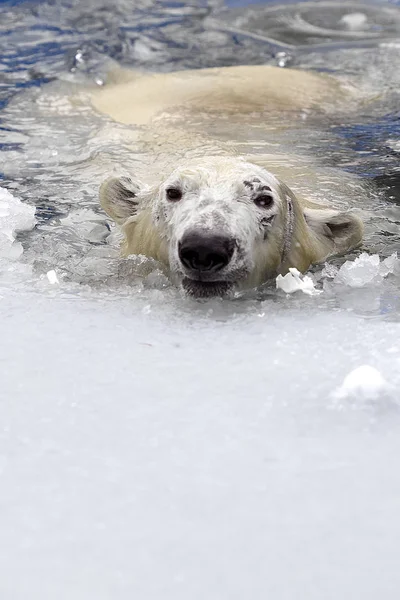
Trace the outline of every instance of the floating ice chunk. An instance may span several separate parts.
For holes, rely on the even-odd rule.
[[[286,67],[288,63],[292,60],[292,57],[287,53],[282,51],[275,53],[275,57],[277,66],[282,67]]]
[[[277,289],[281,289],[286,293],[290,294],[300,290],[304,293],[310,295],[316,295],[321,293],[321,291],[316,289],[313,281],[310,276],[303,275],[295,268],[289,268],[289,272],[284,276],[278,275],[276,279],[276,285]]]
[[[335,279],[335,282],[343,283],[351,287],[361,287],[370,282],[379,275],[379,270],[380,260],[379,255],[370,255],[363,253],[353,261],[346,261],[341,267]]]
[[[51,270],[46,273],[47,277],[50,284],[55,285],[53,284],[58,284],[60,283],[56,272],[55,270]]]
[[[394,272],[397,267],[398,263],[397,253],[395,253],[381,262],[379,255],[370,255],[363,253],[353,261],[347,261],[342,265],[334,279],[335,283],[342,283],[351,287],[356,288],[362,287],[372,282],[379,282],[389,274]]]
[[[340,20],[349,30],[354,31],[361,30],[365,29],[365,25],[367,24],[367,17],[364,13],[358,12],[350,13],[342,16]]]
[[[385,277],[390,274],[394,273],[399,266],[399,261],[398,257],[397,252],[396,252],[392,254],[392,255],[385,259],[381,262],[379,272],[382,277]]]
[[[16,233],[29,230],[33,228],[36,222],[34,215],[36,211],[34,207],[24,204],[19,199],[15,197],[6,189],[0,187],[0,258],[17,259],[23,253],[22,245],[15,241]]]
[[[392,388],[377,369],[368,365],[363,365],[350,372],[345,378],[341,386],[333,393],[334,399],[357,398],[367,400],[374,400],[391,392]]]

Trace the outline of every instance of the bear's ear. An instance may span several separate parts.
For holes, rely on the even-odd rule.
[[[105,212],[118,224],[122,224],[130,217],[135,215],[138,210],[138,204],[137,195],[140,191],[140,186],[127,177],[121,178],[112,178],[108,179],[101,185],[99,193],[100,199],[100,203]]]
[[[322,240],[324,240],[332,245],[332,251],[339,254],[357,246],[361,242],[363,234],[363,223],[357,216],[352,213],[339,211],[330,209],[322,209],[306,208],[304,211],[304,216],[307,224],[316,236]]]

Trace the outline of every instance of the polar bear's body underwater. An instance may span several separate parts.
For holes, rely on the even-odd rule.
[[[230,144],[214,144],[212,135],[204,133],[203,122],[210,129],[222,119],[235,121],[242,116],[262,112],[266,121],[278,118],[284,127],[291,120],[295,111],[331,108],[338,102],[344,102],[347,93],[335,79],[310,73],[265,66],[255,67],[232,67],[178,73],[122,77],[123,81],[95,93],[92,99],[95,108],[122,123],[137,126],[139,142],[147,155],[155,173],[150,183],[144,184],[130,176],[107,179],[100,188],[100,200],[103,208],[122,228],[124,234],[123,255],[140,254],[159,260],[167,266],[173,279],[189,294],[196,297],[223,295],[232,291],[256,286],[294,267],[304,272],[309,266],[332,255],[344,253],[360,243],[363,230],[362,223],[354,214],[320,206],[297,197],[287,185],[264,167],[236,155]]]

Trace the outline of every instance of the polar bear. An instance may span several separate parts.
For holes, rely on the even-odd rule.
[[[154,172],[147,184],[131,175],[108,178],[100,187],[100,202],[106,213],[121,227],[124,234],[123,255],[139,254],[154,258],[166,266],[173,280],[193,297],[225,296],[233,291],[257,286],[293,267],[303,272],[312,264],[320,262],[330,256],[344,253],[361,242],[363,230],[362,221],[352,213],[317,205],[299,196],[283,181],[264,166],[237,155],[229,140],[217,141],[211,134],[222,118],[236,123],[242,118],[262,113],[264,125],[286,127],[303,110],[330,111],[342,103],[348,107],[351,100],[349,91],[332,78],[315,74],[264,66],[258,67],[234,67],[142,76],[123,73],[118,82],[92,95],[94,107],[121,123],[136,126],[136,150],[149,159],[149,170]]]

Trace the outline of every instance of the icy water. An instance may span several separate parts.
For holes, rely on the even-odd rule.
[[[400,99],[400,7],[397,3],[313,2],[290,4],[135,2],[118,0],[113,4],[86,2],[0,2],[1,187],[0,194],[0,416],[0,597],[5,600],[173,599],[242,600],[398,599],[400,586],[398,558],[400,487],[400,263],[394,254],[400,247]],[[91,85],[107,85],[109,71],[119,65],[155,71],[263,63],[329,72],[358,85],[374,100],[335,119],[309,119],[285,132],[272,128],[268,142],[260,136],[257,119],[245,125],[229,121],[214,133],[222,139],[234,134],[244,152],[290,152],[294,143],[300,159],[292,176],[294,187],[307,192],[301,166],[313,161],[321,186],[316,198],[354,207],[366,221],[365,247],[345,258],[313,268],[310,275],[319,295],[285,294],[272,285],[236,298],[199,303],[182,297],[152,260],[118,258],[118,237],[97,205],[98,186],[115,164],[130,169],[137,159],[124,141],[129,131],[68,98],[83,93]]]

